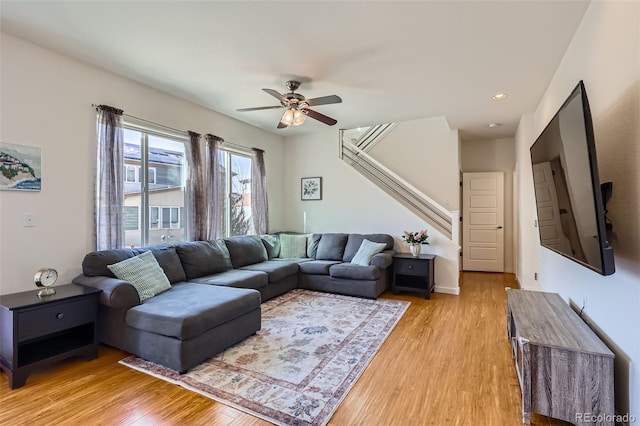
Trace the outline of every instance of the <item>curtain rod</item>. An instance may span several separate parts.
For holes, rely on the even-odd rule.
[[[184,134],[186,136],[188,136],[188,131],[181,130],[177,129],[167,126],[156,123],[149,120],[144,119],[127,114],[123,113],[123,117],[124,116],[152,124],[155,126],[161,127],[172,131]],[[224,144],[241,150],[250,151],[252,150],[252,148],[226,141],[225,139],[215,135],[214,136],[220,138]],[[97,110],[102,104],[93,104],[92,102],[91,106]]]
[[[167,126],[156,123],[149,120],[144,119],[124,113],[121,115],[137,120],[152,124],[155,126],[161,127],[175,132],[182,133],[187,136],[188,136],[188,132],[183,130],[177,129]],[[91,106],[97,109],[102,105],[99,104],[93,104],[92,102]]]

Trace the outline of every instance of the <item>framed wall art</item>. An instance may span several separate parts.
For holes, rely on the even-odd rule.
[[[305,201],[310,200],[322,200],[322,177],[307,177],[301,179],[301,200]]]
[[[41,191],[41,148],[37,147],[0,142],[0,190],[7,190]]]

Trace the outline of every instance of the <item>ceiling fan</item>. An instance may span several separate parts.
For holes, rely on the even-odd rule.
[[[277,106],[272,106],[248,108],[236,109],[240,112],[271,109],[286,108],[277,127],[279,129],[303,124],[308,116],[331,126],[337,124],[336,120],[311,109],[308,107],[337,103],[341,103],[342,99],[339,96],[333,95],[309,99],[295,92],[301,84],[297,81],[291,80],[286,82],[286,87],[291,91],[283,95],[272,89],[263,88],[262,90],[278,99],[281,105]]]

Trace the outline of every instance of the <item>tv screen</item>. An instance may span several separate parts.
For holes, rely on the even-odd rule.
[[[581,80],[574,90],[537,139],[530,149],[532,163],[539,234],[541,245],[603,275],[609,275],[615,272],[613,250],[608,246],[605,229],[605,219],[597,166],[592,120],[584,84]]]

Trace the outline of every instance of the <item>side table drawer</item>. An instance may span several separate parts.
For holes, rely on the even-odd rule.
[[[396,260],[394,262],[394,274],[427,276],[429,272],[429,263],[421,260],[405,259]]]
[[[91,322],[95,320],[96,299],[93,297],[69,301],[61,303],[51,304],[19,312],[18,317],[18,341],[20,341],[45,335],[60,330]]]

